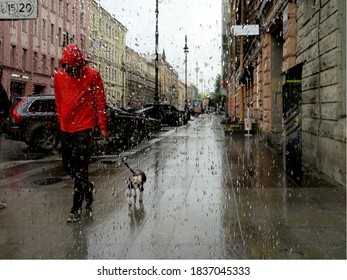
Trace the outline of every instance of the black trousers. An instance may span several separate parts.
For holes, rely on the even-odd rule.
[[[71,175],[74,180],[73,205],[71,209],[71,213],[75,213],[82,208],[83,200],[86,200],[87,205],[91,205],[93,201],[93,191],[89,182],[88,171],[90,160],[92,146],[93,136],[93,129],[85,130],[73,133],[62,132],[61,136],[62,142],[61,141],[62,155],[63,165],[66,171]]]

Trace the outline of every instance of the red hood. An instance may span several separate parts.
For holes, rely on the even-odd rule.
[[[63,55],[61,61],[61,65],[66,64],[70,66],[76,67],[85,65],[85,60],[83,59],[83,55],[81,51],[78,48],[76,44],[70,44],[65,47],[63,51]]]

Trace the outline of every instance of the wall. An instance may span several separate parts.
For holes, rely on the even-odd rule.
[[[307,169],[312,168],[320,172],[330,179],[344,185],[346,184],[346,88],[345,80],[346,76],[346,34],[346,2],[335,0],[321,0],[314,3],[317,8],[313,10],[310,1],[298,1],[297,16],[298,21],[297,46],[297,63],[304,62],[302,78],[302,119],[303,153],[304,165]]]
[[[1,61],[1,65],[4,70],[4,76],[2,82],[8,94],[11,94],[11,98],[16,98],[22,95],[27,95],[43,93],[40,91],[35,92],[35,88],[40,89],[46,88],[43,92],[52,92],[53,82],[51,76],[54,72],[54,68],[58,68],[61,55],[61,49],[64,43],[75,41],[84,51],[87,37],[86,15],[81,22],[80,14],[88,15],[89,12],[88,5],[77,4],[71,0],[64,0],[62,1],[38,1],[38,16],[37,20],[0,21]],[[20,87],[14,85],[21,85]]]

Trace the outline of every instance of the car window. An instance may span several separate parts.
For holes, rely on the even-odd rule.
[[[54,99],[37,99],[36,101],[35,99],[29,107],[28,110],[30,112],[36,113],[34,112],[54,112],[56,111],[56,107]]]

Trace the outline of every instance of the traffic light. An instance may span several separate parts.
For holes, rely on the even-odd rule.
[[[231,87],[230,86],[230,82],[226,80],[221,80],[221,85],[225,88]]]

